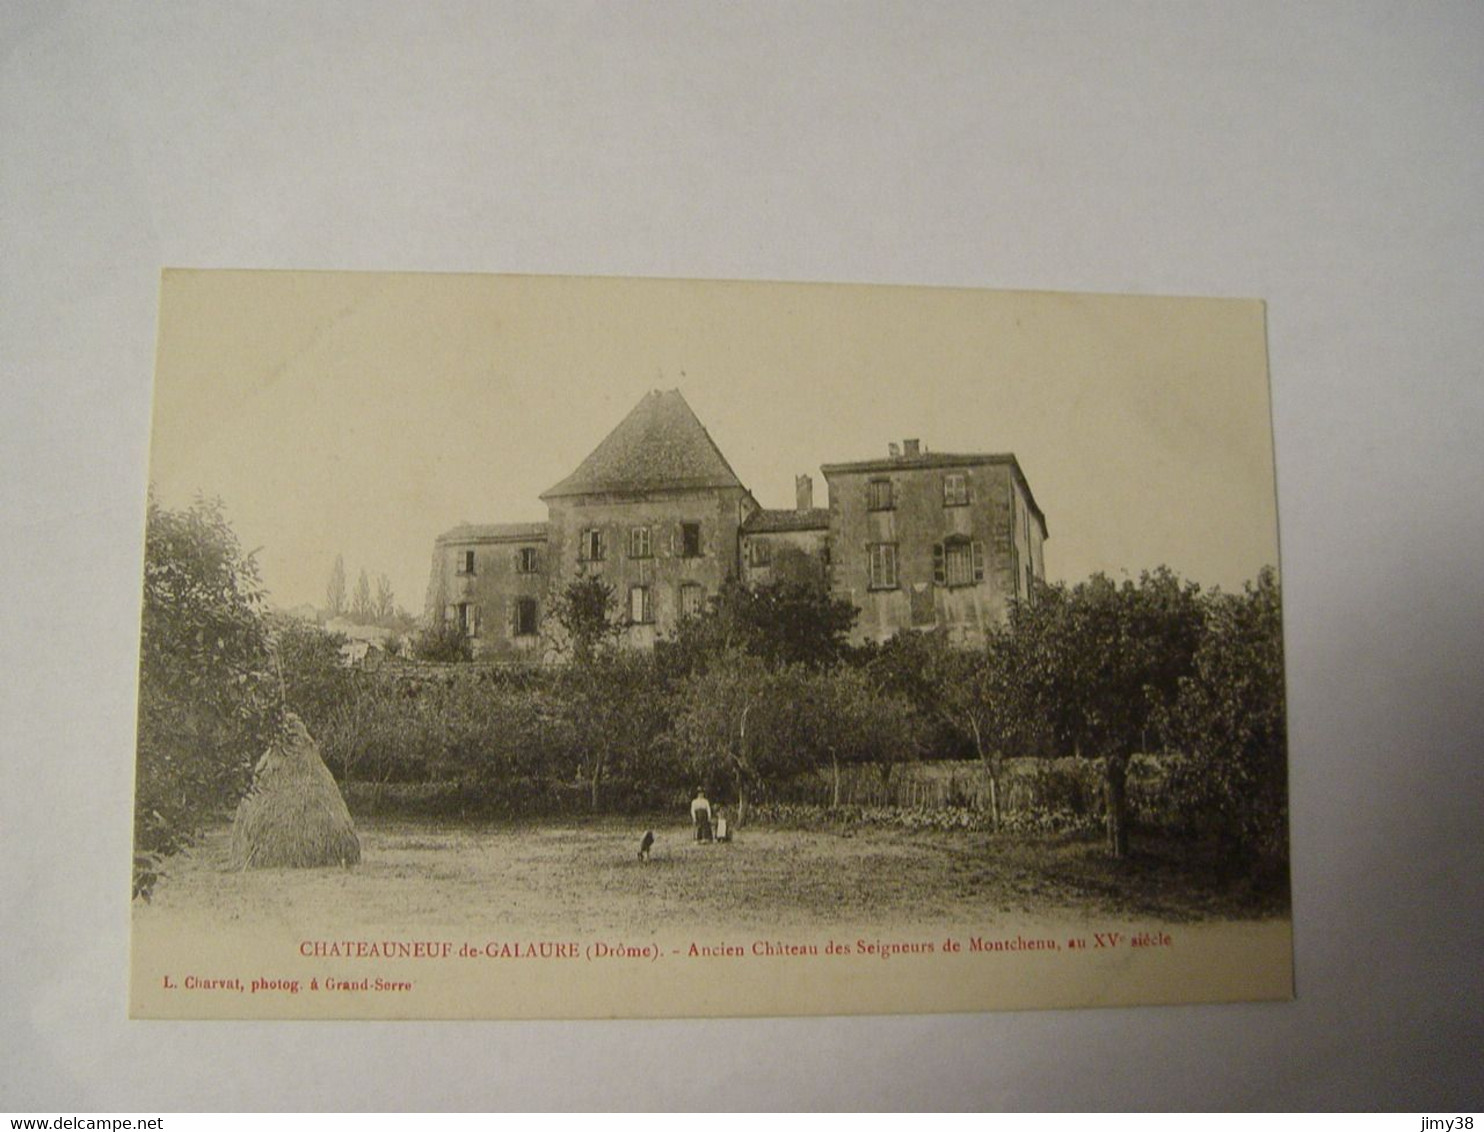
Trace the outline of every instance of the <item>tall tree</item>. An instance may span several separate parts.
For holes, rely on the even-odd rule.
[[[818,668],[835,664],[849,652],[845,641],[859,613],[851,602],[830,596],[822,587],[787,580],[751,587],[729,579],[717,593],[702,615],[682,620],[671,640],[662,643],[661,656],[667,669],[684,673],[697,672],[713,659],[739,649],[758,657],[774,668],[796,663]]]
[[[1005,758],[1014,750],[1027,751],[1035,746],[1036,713],[1023,699],[1020,682],[1015,675],[1015,643],[1008,629],[995,629],[982,649],[959,649],[950,645],[942,633],[899,633],[868,658],[865,667],[883,687],[897,689],[957,741],[971,749],[983,768],[987,784],[992,828],[999,830],[1002,814],[1001,785]]]
[[[1204,607],[1197,585],[1181,582],[1170,570],[1162,568],[1120,585],[1101,574],[1070,588],[1062,584],[1038,587],[1030,600],[1013,606],[1009,632],[1002,644],[1006,679],[1018,710],[1045,722],[1058,742],[1071,753],[1104,761],[1108,848],[1115,858],[1128,854],[1126,783],[1129,759],[1152,743],[1152,728],[1179,691],[1180,681],[1191,674],[1204,623]]]
[[[651,777],[656,769],[659,736],[665,731],[667,699],[655,693],[655,664],[651,654],[637,650],[603,649],[590,653],[586,662],[569,664],[557,676],[563,718],[569,721],[577,755],[577,770],[588,789],[590,809],[596,812],[603,807],[605,794],[617,789],[625,790],[630,800],[652,798],[657,784]]]
[[[374,616],[376,621],[380,623],[388,623],[394,618],[396,610],[394,596],[390,579],[385,573],[378,575],[374,607]]]
[[[340,703],[352,694],[356,682],[354,672],[343,663],[341,648],[347,643],[347,637],[289,615],[270,613],[264,616],[275,666],[274,679],[281,681],[280,694],[285,706],[299,716],[311,734],[321,741]]]
[[[1193,671],[1180,680],[1178,695],[1163,723],[1165,743],[1175,757],[1168,784],[1174,802],[1202,833],[1216,838],[1222,849],[1222,860],[1229,866],[1250,868],[1257,879],[1268,880],[1280,872],[1287,859],[1287,751],[1280,591],[1276,574],[1269,567],[1239,595],[1217,594],[1209,599],[1205,634],[1194,658]]]
[[[567,651],[576,664],[589,664],[599,653],[613,646],[623,631],[623,625],[617,615],[617,604],[614,589],[599,577],[590,577],[572,581],[558,594],[552,610],[552,619],[561,632],[561,638],[553,644]]]
[[[345,612],[347,595],[345,566],[343,556],[337,555],[326,590],[326,610],[331,617],[338,617]]]
[[[716,785],[726,781],[738,798],[737,825],[745,823],[750,795],[773,775],[795,768],[788,763],[798,758],[799,749],[785,733],[792,717],[785,698],[777,695],[780,683],[789,678],[771,670],[756,656],[733,649],[714,659],[707,668],[685,679],[678,690],[670,735],[676,749],[686,753],[699,780]]]
[[[361,623],[367,623],[374,619],[374,612],[369,581],[366,571],[361,569],[355,589],[352,607],[352,614],[355,620]]]
[[[134,894],[149,897],[163,857],[187,845],[204,823],[236,802],[249,785],[253,764],[276,723],[281,691],[271,664],[263,611],[264,594],[252,554],[244,554],[219,502],[200,498],[182,512],[161,507],[152,492],[148,503],[142,620],[135,813]]]
[[[838,807],[841,799],[841,769],[846,764],[875,764],[885,784],[895,764],[917,758],[921,748],[921,726],[912,704],[902,695],[884,689],[864,671],[842,665],[826,669],[809,669],[799,665],[784,671],[793,678],[781,680],[775,694],[781,708],[793,707],[795,720],[790,739],[805,746],[819,766],[828,768],[831,778],[831,807]]]

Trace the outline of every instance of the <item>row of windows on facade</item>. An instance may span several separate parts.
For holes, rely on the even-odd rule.
[[[678,537],[672,540],[672,551],[685,558],[693,558],[702,556],[701,525],[694,522],[680,523]],[[588,562],[606,560],[606,532],[597,528],[588,528],[579,533],[578,560]],[[632,559],[648,559],[654,556],[652,529],[646,525],[629,529],[627,543],[628,557]],[[540,560],[537,548],[525,547],[515,551],[513,562],[514,572],[521,574],[534,574],[540,571]],[[461,575],[476,575],[476,552],[472,549],[460,551],[456,572]]]
[[[671,532],[671,553],[683,558],[702,557],[701,526],[700,522],[683,522]],[[581,531],[578,544],[578,557],[580,561],[603,561],[607,556],[607,540],[603,529],[589,528]],[[652,528],[647,525],[629,528],[627,540],[627,556],[631,559],[648,559],[654,556],[654,541]]]
[[[518,598],[512,608],[510,631],[512,636],[535,636],[539,628],[538,604],[535,598]],[[454,605],[454,617],[461,632],[470,637],[479,637],[481,628],[481,612],[478,603],[465,602]]]
[[[533,574],[538,572],[540,567],[539,555],[537,549],[532,547],[524,547],[516,550],[513,557],[513,568],[516,573],[525,574]],[[458,560],[457,573],[463,575],[474,575],[476,571],[476,551],[469,549],[460,552]]]
[[[949,473],[944,475],[942,482],[943,506],[966,506],[971,502],[967,473]],[[888,479],[875,479],[867,482],[867,508],[872,511],[891,510],[895,508],[895,495],[893,482]]]
[[[535,636],[539,631],[538,602],[533,598],[519,598],[514,604],[510,628],[512,636]],[[648,585],[630,586],[627,607],[628,621],[634,624],[653,623],[653,587]],[[683,583],[678,588],[678,603],[681,616],[699,616],[704,610],[705,602],[704,587],[694,583]],[[461,631],[469,637],[480,636],[480,606],[476,603],[460,603],[455,606],[455,618]]]
[[[969,586],[983,581],[985,576],[985,559],[982,543],[965,539],[950,539],[933,545],[933,571],[935,584],[948,587]],[[898,543],[878,543],[868,545],[868,585],[871,590],[898,589],[900,584],[898,568]]]
[[[985,562],[982,544],[976,541],[955,538],[933,545],[934,584],[949,587],[967,586],[983,582],[985,575]],[[872,590],[893,590],[899,588],[897,543],[881,543],[868,546],[868,588]],[[1017,561],[1020,552],[1012,546],[1011,574],[1017,598],[1032,594],[1035,573],[1032,559],[1027,554],[1022,571]]]

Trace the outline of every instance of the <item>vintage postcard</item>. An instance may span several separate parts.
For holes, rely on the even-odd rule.
[[[144,1018],[571,1018],[925,1012],[1276,999],[1292,995],[1286,746],[1278,538],[1263,307],[1261,302],[893,287],[588,278],[178,270],[163,275],[144,570],[135,815],[131,1014]]]

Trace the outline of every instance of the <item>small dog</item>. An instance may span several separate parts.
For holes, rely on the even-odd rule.
[[[647,830],[642,838],[638,852],[638,859],[642,861],[648,861],[650,858],[650,852],[655,840],[652,830]]]

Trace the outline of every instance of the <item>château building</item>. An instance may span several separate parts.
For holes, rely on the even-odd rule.
[[[818,585],[862,610],[852,639],[883,641],[900,630],[944,628],[957,643],[975,644],[1043,574],[1047,524],[1014,455],[929,453],[915,440],[890,445],[887,458],[823,465],[829,505],[814,507],[812,477],[798,475],[793,509],[764,509],[738,477],[678,390],[650,392],[570,475],[541,495],[549,510],[546,523],[461,524],[436,539],[425,613],[429,619],[456,622],[471,638],[478,656],[496,659],[547,658],[554,638],[547,616],[553,598],[575,579],[600,576],[616,595],[627,644],[645,648],[674,630],[682,618],[699,613],[729,578],[751,585],[784,580]]]

